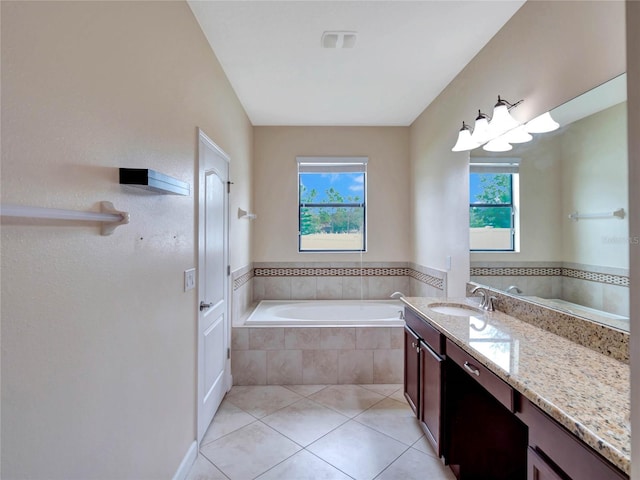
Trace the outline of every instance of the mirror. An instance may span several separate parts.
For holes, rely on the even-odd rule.
[[[541,304],[620,329],[629,331],[629,242],[638,243],[639,239],[629,237],[628,218],[628,166],[626,113],[626,75],[622,75],[554,109],[550,114],[560,125],[559,129],[551,133],[535,134],[531,142],[513,145],[513,150],[503,153],[487,152],[479,148],[471,152],[471,165],[478,164],[510,164],[516,171],[513,178],[513,209],[515,213],[513,252],[471,251],[471,281],[497,288]],[[479,233],[492,234],[491,230]]]

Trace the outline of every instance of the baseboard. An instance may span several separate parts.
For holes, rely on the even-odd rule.
[[[184,480],[187,476],[197,457],[198,453],[198,446],[196,441],[194,441],[189,448],[187,452],[173,477],[173,480]]]

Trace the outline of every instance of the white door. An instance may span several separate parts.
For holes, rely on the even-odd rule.
[[[198,444],[205,432],[230,385],[230,363],[228,359],[229,335],[230,330],[228,308],[228,217],[228,181],[229,157],[206,136],[203,132],[199,130],[198,155],[199,161],[198,270],[198,301],[199,305],[198,338]]]

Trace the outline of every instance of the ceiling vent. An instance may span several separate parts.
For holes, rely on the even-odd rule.
[[[338,49],[343,48],[353,48],[355,45],[357,37],[357,32],[341,31],[327,31],[323,33],[321,39],[321,44],[323,48],[334,48]]]

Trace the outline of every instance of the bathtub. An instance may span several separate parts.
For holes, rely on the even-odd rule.
[[[403,306],[402,302],[389,300],[315,300],[295,301],[262,300],[245,322],[246,326],[341,326],[345,325],[354,326],[382,326],[387,327],[404,325],[404,321],[401,317]]]

